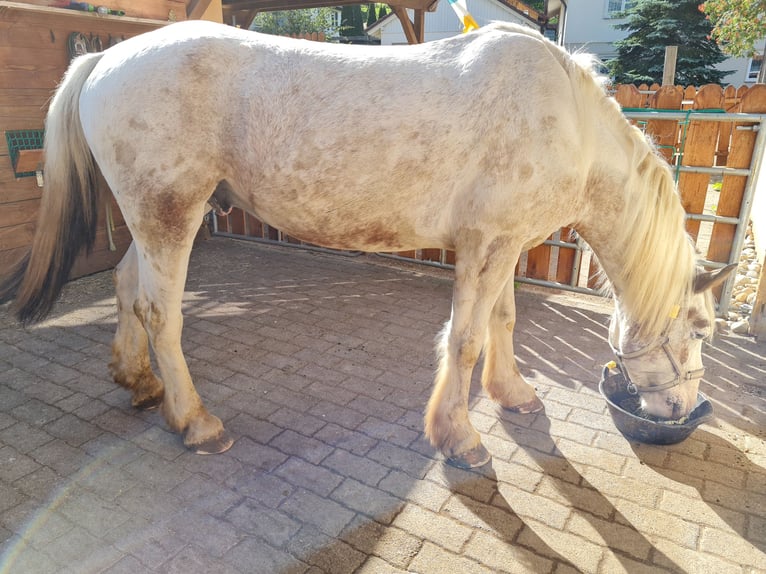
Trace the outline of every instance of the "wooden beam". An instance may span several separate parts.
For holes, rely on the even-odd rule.
[[[259,12],[258,10],[248,9],[231,10],[224,6],[223,11],[223,22],[229,25],[235,25],[243,29],[251,29],[252,24],[256,16]]]
[[[406,7],[398,6],[391,6],[392,10],[400,21],[406,38],[409,44],[414,44],[421,43],[418,39],[414,26],[407,13]]]
[[[190,0],[187,6],[187,11],[186,9],[188,19],[197,19],[201,18],[204,13],[210,5],[211,0]]]
[[[425,41],[424,37],[425,33],[425,11],[422,9],[414,9],[414,30],[419,44]]]
[[[247,0],[242,0],[233,2],[223,3],[222,7],[225,12],[237,12],[243,10],[270,11],[278,11],[310,8],[329,7],[359,4],[359,0]],[[437,4],[437,0],[396,0],[398,6],[411,9],[424,9],[432,12]]]

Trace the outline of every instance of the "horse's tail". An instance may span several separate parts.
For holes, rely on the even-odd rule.
[[[15,299],[13,308],[22,324],[42,320],[50,311],[68,278],[76,257],[83,249],[90,251],[95,241],[99,200],[96,179],[96,166],[82,129],[79,111],[79,99],[84,84],[103,54],[88,54],[75,59],[71,64],[50,105],[45,124],[44,186],[35,236],[30,250],[12,270],[0,279],[0,304]]]

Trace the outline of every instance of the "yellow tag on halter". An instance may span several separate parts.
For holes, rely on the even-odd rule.
[[[604,365],[606,367],[610,369],[616,369],[617,367],[617,365],[615,361],[610,361]]]
[[[672,320],[677,318],[680,311],[680,306],[676,304],[672,308],[669,314],[669,316]]]

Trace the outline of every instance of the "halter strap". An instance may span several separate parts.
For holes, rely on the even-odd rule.
[[[641,392],[657,392],[669,389],[679,385],[687,381],[702,377],[705,371],[704,367],[699,369],[691,370],[682,375],[678,363],[675,359],[669,346],[669,338],[665,336],[657,342],[636,351],[628,353],[623,353],[616,348],[613,344],[610,335],[608,341],[610,347],[616,358],[616,366],[621,372],[626,382],[626,387],[628,394],[635,395]],[[675,377],[669,381],[665,383],[648,387],[640,387],[634,383],[630,375],[626,361],[635,359],[654,351],[659,348],[662,349],[669,361],[675,373]]]

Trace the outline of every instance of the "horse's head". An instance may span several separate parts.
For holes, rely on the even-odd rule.
[[[702,343],[713,335],[714,313],[711,289],[724,281],[737,265],[731,265],[713,272],[698,271],[692,292],[673,309],[667,328],[658,338],[648,340],[640,335],[640,326],[630,320],[622,311],[618,303],[610,325],[609,340],[615,354],[617,364],[627,383],[629,393],[639,395],[642,410],[653,417],[676,420],[688,415],[695,406],[700,379],[704,373],[702,362]]]

